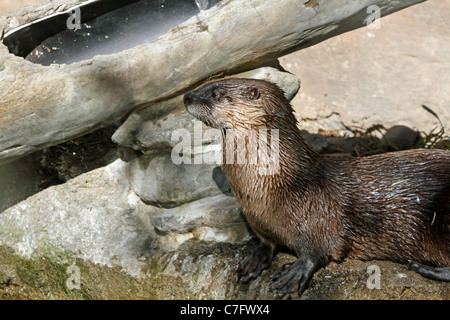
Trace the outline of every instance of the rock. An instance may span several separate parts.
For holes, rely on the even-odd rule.
[[[268,66],[255,69],[249,71],[234,75],[233,77],[240,78],[249,78],[269,81],[277,85],[284,93],[287,100],[291,101],[296,95],[300,88],[300,80],[294,75],[290,73],[283,69],[279,64],[278,59],[273,63],[274,67]]]
[[[2,14],[16,10],[25,6],[33,5],[37,5],[43,2],[43,0],[3,0],[1,5],[0,8],[0,14]]]
[[[116,131],[111,139],[120,146],[144,152],[148,150],[162,150],[168,152],[179,142],[171,139],[173,130],[180,129],[186,129],[193,133],[193,118],[183,110],[182,95],[175,98],[155,105],[151,108],[146,108],[133,112],[122,125]]]
[[[366,27],[342,34],[314,46],[296,52],[279,59],[282,66],[302,79],[302,88],[297,96],[292,101],[294,108],[301,117],[315,122],[329,117],[334,114],[338,114],[341,122],[350,128],[356,127],[366,129],[381,124],[387,128],[399,124],[428,132],[440,125],[437,119],[422,108],[423,104],[431,108],[440,118],[446,128],[450,128],[450,62],[450,49],[448,43],[450,36],[450,28],[445,23],[450,7],[450,2],[445,0],[435,0],[422,3],[388,16],[381,13],[381,24],[379,29]],[[320,128],[316,126],[314,131],[312,127],[303,127],[311,133],[317,133]]]
[[[208,197],[170,209],[164,209],[161,214],[157,214],[150,219],[157,233],[164,237],[159,241],[163,243],[165,248],[177,248],[184,242],[189,239],[193,238],[206,241],[239,243],[249,238],[248,228],[242,216],[240,205],[231,193],[227,195],[219,195]]]
[[[138,258],[146,253],[154,242],[155,234],[148,218],[156,212],[157,208],[150,206],[145,206],[130,188],[128,183],[123,179],[125,167],[122,161],[118,160],[109,166],[81,175],[69,181],[65,184],[51,187],[32,196],[0,214],[0,245],[6,245],[25,257],[31,257],[38,255],[40,251],[57,253],[66,250],[73,253],[79,253],[79,257],[86,259],[94,263],[110,266],[118,265],[131,274],[137,275],[142,264]]]
[[[28,258],[42,250],[67,250],[71,252],[79,252],[79,256],[93,262],[111,266],[119,265],[131,274],[136,274],[142,265],[139,258],[155,248],[175,250],[178,245],[191,238],[211,241],[240,242],[248,236],[248,231],[240,211],[240,206],[230,192],[230,188],[220,167],[212,167],[196,165],[175,166],[166,155],[153,159],[146,171],[137,171],[138,177],[132,177],[138,162],[127,164],[118,160],[107,166],[81,175],[63,184],[50,187],[9,208],[0,214],[0,245],[7,245]],[[143,190],[157,206],[146,205],[133,190],[133,186],[138,192]],[[151,186],[146,189],[146,178]],[[160,234],[164,234],[164,238],[155,233],[155,229]],[[130,182],[126,179],[130,175]]]
[[[170,299],[192,300],[196,299],[253,300],[275,300],[275,295],[267,290],[272,277],[279,272],[284,264],[295,261],[295,257],[282,252],[277,255],[268,270],[264,271],[260,277],[246,284],[236,283],[235,266],[244,255],[257,247],[254,241],[243,244],[214,243],[191,240],[186,242],[175,252],[154,251],[142,265],[142,276],[138,278],[125,273],[121,269],[93,263],[86,259],[74,259],[68,252],[59,256],[45,255],[32,260],[19,256],[6,246],[0,246],[0,282],[0,296],[4,299],[147,299],[155,300]],[[448,300],[450,296],[450,284],[426,279],[408,270],[405,266],[385,261],[377,261],[363,262],[355,260],[348,260],[340,264],[332,263],[315,274],[309,287],[300,298],[295,294],[288,295],[285,299],[320,300],[328,299],[365,300],[381,299],[392,300]],[[80,289],[68,289],[67,284],[70,274],[66,272],[70,266],[80,268]]]
[[[236,283],[235,266],[244,255],[255,249],[256,241],[229,243],[229,239],[244,241],[248,237],[234,198],[221,194],[167,209],[146,205],[135,195],[125,177],[128,164],[118,160],[110,165],[81,175],[61,185],[51,187],[32,196],[0,214],[0,298],[8,299],[275,299],[274,294],[268,291],[269,283],[285,264],[296,260],[292,255],[282,252],[277,255],[270,268],[257,279],[247,284]],[[362,262],[349,259],[340,265],[333,263],[316,273],[309,288],[300,299],[449,299],[449,284],[436,282],[423,278],[401,265],[380,261]],[[74,277],[79,277],[79,288],[74,288]],[[299,299],[295,293],[286,298]]]
[[[0,212],[36,193],[52,185],[63,183],[76,176],[81,174],[106,165],[117,159],[115,150],[117,146],[111,141],[111,135],[117,127],[111,126],[57,146],[46,148],[35,153],[12,162],[0,165]]]
[[[220,166],[214,165],[181,164],[177,165],[172,161],[171,156],[166,154],[153,156],[144,155],[130,163],[128,171],[129,180],[132,188],[140,198],[147,203],[165,208],[173,207],[214,195],[230,192],[230,188],[223,172]]]
[[[123,157],[128,163],[118,160],[107,166],[78,176],[61,185],[50,187],[7,209],[0,214],[0,298],[9,299],[275,299],[274,294],[267,291],[271,278],[279,272],[284,264],[295,261],[295,257],[285,252],[278,253],[270,268],[257,279],[247,284],[235,282],[235,264],[258,245],[254,240],[247,241],[251,236],[239,207],[219,166],[213,163],[200,165],[174,162],[172,152],[181,141],[173,138],[176,131],[188,135],[187,159],[194,161],[196,156],[213,154],[218,140],[206,134],[203,126],[196,143],[196,123],[184,110],[181,100],[182,91],[192,86],[184,82],[175,83],[169,88],[166,84],[181,74],[181,69],[159,83],[157,73],[151,81],[145,78],[148,70],[138,70],[146,67],[140,50],[132,50],[124,55],[110,56],[111,62],[99,57],[78,66],[81,70],[64,66],[48,67],[61,76],[73,72],[79,76],[100,66],[108,67],[110,62],[117,63],[109,75],[121,74],[131,83],[129,88],[115,87],[118,101],[108,97],[91,96],[93,103],[116,102],[122,106],[140,104],[143,109],[132,113],[115,135],[115,140],[122,145]],[[398,264],[382,261],[364,262],[349,260],[341,264],[332,263],[317,273],[301,299],[449,299],[449,284],[427,280]],[[352,17],[334,30],[310,31],[312,39],[322,40],[328,32],[337,33],[356,25],[366,9],[354,5]],[[291,75],[275,71],[281,76],[275,79],[291,99],[298,89],[299,81]],[[335,147],[335,143],[321,136],[304,134],[321,153]],[[182,42],[193,32],[199,39],[207,35],[203,32],[192,30],[188,22],[170,34],[180,36],[175,40]],[[310,1],[307,5],[310,14],[320,15],[331,2]],[[89,78],[79,87],[84,95],[98,91]],[[255,77],[271,77],[272,68],[253,70]],[[3,73],[8,81],[15,60],[10,56]],[[156,103],[145,89],[165,92]],[[188,69],[183,69],[192,81],[201,81],[203,76],[190,74]],[[189,68],[208,63],[201,59],[185,65]],[[340,113],[328,119],[337,123],[336,130],[340,130]],[[344,145],[349,149],[361,142],[355,138]],[[78,274],[80,287],[73,289],[73,277]],[[252,56],[235,58],[240,62],[257,59]],[[121,97],[121,89],[131,89],[129,96]],[[208,16],[209,12],[202,12],[196,25]],[[260,53],[272,61],[275,53]],[[381,8],[389,12],[401,4],[396,3],[389,8]],[[218,4],[228,15],[230,7]],[[223,25],[222,30],[229,35],[234,33]],[[136,54],[136,61],[130,60],[128,54]],[[127,69],[123,64],[119,58],[127,60]],[[286,298],[299,299],[295,293]],[[389,2],[373,1],[386,6]],[[249,7],[245,14],[251,13],[254,8]],[[144,78],[135,83],[135,76]],[[69,96],[64,102],[73,103]],[[209,32],[214,33],[213,23]],[[127,73],[134,70],[141,74]],[[50,107],[55,101],[48,100]]]
[[[409,149],[415,145],[420,137],[420,133],[409,128],[410,127],[400,125],[396,125],[387,130],[383,136],[382,142],[385,146],[389,146],[400,150],[404,150]]]

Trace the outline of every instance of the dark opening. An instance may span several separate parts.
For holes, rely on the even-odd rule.
[[[18,29],[6,35],[2,42],[8,47],[10,52],[32,62],[44,65],[57,64],[68,64],[89,59],[97,55],[116,53],[145,43],[149,43],[199,12],[208,9],[221,0],[99,0],[81,5],[75,9],[48,17]]]

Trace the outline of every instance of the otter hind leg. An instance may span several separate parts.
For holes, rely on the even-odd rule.
[[[292,292],[296,292],[300,295],[307,289],[312,278],[315,272],[320,269],[324,265],[316,259],[312,259],[303,255],[299,260],[289,265],[286,265],[280,273],[272,279],[269,290],[277,292],[277,296],[281,298],[285,295]]]
[[[259,276],[263,270],[269,267],[274,255],[274,247],[265,244],[261,244],[250,254],[244,257],[239,263],[237,267],[237,273],[238,281],[245,283]]]
[[[408,265],[408,269],[412,270],[427,278],[434,280],[448,282],[450,282],[450,267],[433,267],[420,264],[416,262],[410,262]]]

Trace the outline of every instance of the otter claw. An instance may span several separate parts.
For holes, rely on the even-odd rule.
[[[281,298],[285,295],[292,292],[296,292],[300,295],[307,289],[314,273],[318,270],[317,265],[312,261],[308,259],[299,259],[294,263],[283,266],[282,271],[272,279],[272,281],[269,287],[270,292],[276,291],[277,298]]]
[[[273,256],[273,249],[266,245],[261,245],[255,249],[255,251],[245,257],[241,260],[237,266],[237,280],[241,282],[245,283],[259,276],[264,269],[268,268],[272,260]]]

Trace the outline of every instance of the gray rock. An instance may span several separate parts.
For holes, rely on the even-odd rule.
[[[383,136],[382,143],[387,146],[390,146],[397,149],[404,150],[411,148],[418,140],[420,136],[420,133],[406,126],[400,125],[396,125],[387,130]]]
[[[229,192],[230,188],[222,169],[216,165],[196,164],[174,164],[169,154],[155,156],[149,155],[144,155],[130,163],[128,169],[128,176],[132,188],[141,199],[147,203],[166,208],[176,206],[210,196]]]
[[[25,6],[33,5],[37,5],[43,2],[42,0],[3,0],[0,6],[0,14],[2,14],[13,11]]]
[[[87,260],[69,258],[65,263],[61,261],[62,255],[40,255],[38,259],[30,260],[19,256],[4,246],[0,246],[0,294],[3,299],[167,299],[195,300],[200,299],[223,299],[228,300],[245,299],[270,300],[275,299],[274,293],[267,291],[271,280],[281,269],[283,265],[295,261],[295,257],[284,253],[277,254],[269,269],[263,272],[261,276],[247,284],[243,284],[236,281],[235,267],[242,257],[255,249],[256,245],[253,241],[243,244],[216,243],[191,240],[186,242],[175,251],[153,251],[143,263],[141,277],[132,276],[120,269],[92,263]],[[394,300],[450,300],[450,284],[426,279],[409,270],[405,266],[385,261],[375,261],[363,262],[350,259],[340,264],[332,263],[315,274],[308,289],[299,298],[297,294],[290,294],[284,299],[321,300],[325,299],[352,300],[371,300],[375,299]],[[80,268],[81,290],[71,290],[65,285],[69,279],[70,274],[66,272],[70,265]],[[379,287],[374,276],[379,278]]]
[[[369,136],[363,136],[359,137],[353,137],[349,138],[343,137],[326,137],[328,143],[326,147],[323,151],[324,153],[333,154],[346,154],[348,155],[353,154],[358,156],[371,154],[375,148],[374,146],[379,146],[380,144],[379,140],[375,137]]]
[[[206,241],[239,243],[249,238],[248,228],[242,216],[240,206],[236,199],[230,194],[227,195],[223,194],[205,198],[170,209],[164,209],[161,214],[157,214],[150,219],[157,233],[164,237],[159,240],[163,243],[165,248],[176,248],[182,243],[189,239],[193,238]]]
[[[123,179],[125,167],[122,161],[118,160],[111,165],[79,176],[62,185],[54,186],[32,196],[0,214],[0,245],[5,245],[12,248],[18,253],[26,257],[31,257],[42,252],[57,252],[66,250],[78,254],[81,258],[104,265],[111,266],[118,265],[131,274],[137,275],[142,265],[138,258],[146,253],[154,242],[155,236],[152,226],[149,222],[149,216],[156,212],[157,208],[150,206],[145,206],[130,188],[127,182]]]

